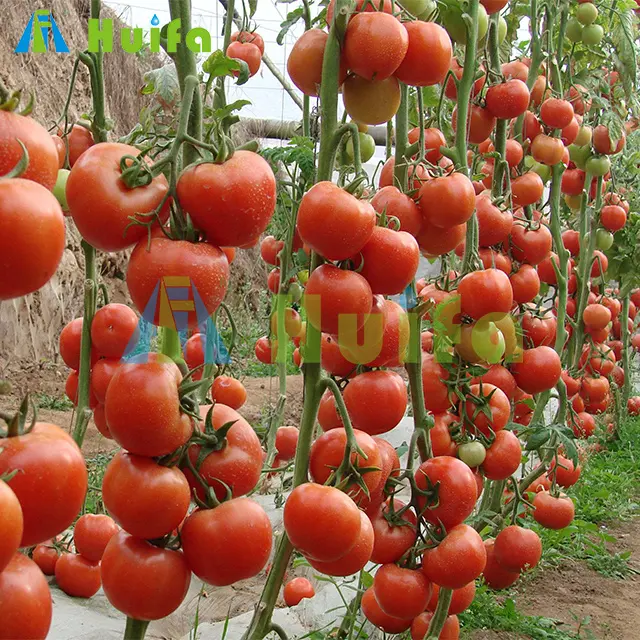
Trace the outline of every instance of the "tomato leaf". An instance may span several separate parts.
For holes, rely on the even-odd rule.
[[[364,589],[367,589],[373,586],[374,578],[369,572],[362,570],[360,576],[361,581]]]
[[[249,78],[249,68],[245,61],[229,57],[224,54],[222,50],[216,50],[211,54],[203,64],[203,72],[213,77],[237,76],[237,85],[241,85],[247,82]]]
[[[245,106],[252,103],[248,100],[238,100],[222,108],[213,111],[214,118],[218,119],[222,119],[232,114],[233,112],[241,110]]]
[[[528,437],[525,448],[528,451],[536,450],[543,446],[543,445],[547,443],[551,436],[551,429],[547,428],[542,428],[542,429],[535,431]]]
[[[254,16],[256,12],[257,8],[257,0],[249,0],[249,16],[250,18]]]
[[[180,97],[180,91],[178,78],[174,62],[161,67],[147,72],[144,76],[145,84],[142,89],[143,95],[157,95],[165,104],[172,105],[178,101]]]
[[[299,7],[294,10],[288,13],[286,18],[281,24],[281,29],[276,38],[277,44],[282,45],[285,37],[289,30],[303,17],[304,13],[304,7]]]

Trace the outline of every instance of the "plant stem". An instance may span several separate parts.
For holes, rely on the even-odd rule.
[[[497,122],[494,138],[494,145],[495,153],[501,157],[494,159],[494,173],[492,187],[492,196],[497,197],[502,196],[504,189],[504,171],[506,147],[508,128],[508,121],[500,118]],[[499,77],[501,73],[500,48],[498,39],[499,19],[499,13],[494,13],[492,17],[490,25],[489,38],[489,48],[491,71]]]
[[[622,397],[623,401],[623,411],[626,411],[627,403],[631,394],[631,388],[630,351],[630,333],[628,327],[628,321],[630,302],[630,293],[627,291],[624,297],[620,316],[621,336],[621,340],[623,344],[622,358],[624,374],[624,381]]]
[[[395,118],[395,150],[394,183],[403,194],[407,189],[408,167],[407,160],[405,157],[406,148],[408,140],[408,87],[404,83],[400,83],[401,95],[401,100],[399,108]]]
[[[449,607],[451,603],[453,593],[451,589],[441,588],[438,594],[438,601],[437,606],[430,623],[426,636],[426,640],[438,640],[440,634],[449,614],[448,613]]]
[[[127,618],[123,640],[143,640],[145,636],[149,623],[149,621],[143,621],[128,617]]]

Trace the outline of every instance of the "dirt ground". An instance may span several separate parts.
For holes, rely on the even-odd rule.
[[[526,583],[516,599],[518,609],[528,614],[556,619],[566,624],[564,628],[576,632],[581,624],[585,640],[587,628],[597,640],[637,640],[640,636],[640,574],[623,581],[607,578],[592,570],[583,562],[569,562],[561,568],[542,572]],[[4,371],[2,376],[12,381],[13,392],[2,400],[2,408],[7,409],[16,405],[25,392],[44,394],[51,398],[62,397],[67,372],[65,368],[51,364],[36,364],[26,368],[22,366],[15,372]],[[249,399],[240,412],[253,424],[259,424],[265,416],[265,407],[276,402],[278,394],[277,378],[247,378],[243,380]],[[615,525],[609,532],[616,538],[615,551],[631,550],[631,565],[640,572],[640,520]],[[302,376],[289,376],[287,382],[288,395],[285,424],[298,425],[302,407]],[[91,423],[83,447],[86,458],[118,448],[115,443],[102,437]],[[40,408],[39,420],[52,422],[64,428],[71,428],[73,414],[69,411],[58,411]],[[523,637],[510,632],[476,631],[470,637],[474,640],[519,640]],[[245,608],[240,605],[237,614]]]

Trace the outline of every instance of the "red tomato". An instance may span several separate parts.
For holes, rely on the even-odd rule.
[[[506,570],[515,573],[535,568],[540,560],[542,553],[542,543],[539,536],[533,531],[516,525],[511,525],[502,530],[495,539],[494,548],[495,560]]]
[[[407,393],[405,384],[400,375],[392,371],[386,370],[379,370],[361,373],[351,380],[344,391],[344,401],[350,416],[353,426],[371,435],[376,435],[387,432],[396,427],[404,415],[407,403]]]
[[[542,197],[544,192],[544,183],[538,174],[532,171],[529,171],[514,179],[511,184],[513,205],[517,207],[522,206],[533,205],[539,201]]]
[[[173,452],[186,443],[193,431],[193,421],[187,414],[181,413],[178,387],[182,378],[178,367],[165,356],[152,358],[152,354],[145,354],[139,358],[149,361],[126,362],[116,371],[108,387],[105,402],[105,413],[108,426],[114,440],[130,453],[149,457],[162,456]]]
[[[47,542],[36,545],[32,553],[32,559],[46,576],[52,576],[55,572],[55,567],[59,557],[59,552],[48,540]]]
[[[470,273],[463,277],[458,286],[458,293],[460,297],[460,308],[462,313],[476,320],[480,320],[491,314],[498,314],[503,315],[509,313],[513,305],[513,291],[508,276],[500,270],[494,269],[487,270]]]
[[[2,625],[0,636],[3,640],[44,640],[47,636],[50,628],[52,617],[52,599],[48,584],[43,574],[35,563],[27,557],[17,551],[6,567],[0,574],[0,618]]]
[[[285,584],[283,591],[283,598],[287,607],[292,607],[298,605],[304,598],[313,598],[315,595],[315,589],[309,580],[304,577],[296,577]]]
[[[537,270],[532,266],[528,264],[522,264],[516,272],[509,276],[513,292],[514,302],[521,304],[533,301],[539,293],[540,289],[540,279]]]
[[[131,534],[138,537],[150,539],[160,538],[177,528],[187,515],[191,496],[189,485],[185,477],[179,469],[159,465],[152,459],[119,451],[107,466],[102,484],[103,500],[107,510],[118,524]],[[163,504],[162,510],[157,508],[157,504]]]
[[[495,554],[495,540],[489,539],[484,542],[487,556],[486,566],[483,572],[483,578],[486,585],[493,590],[500,590],[505,589],[513,585],[520,578],[520,573],[508,571],[498,563]]]
[[[104,592],[110,604],[126,615],[137,620],[157,620],[168,616],[181,605],[187,593],[191,578],[191,572],[182,552],[157,547],[145,540],[131,536],[122,531],[111,539],[105,550],[101,564],[101,575]]]
[[[411,640],[426,640],[433,613],[429,612],[423,612],[411,622]],[[460,636],[460,628],[458,619],[456,615],[449,615],[446,619],[437,640],[458,640]]]
[[[419,194],[419,204],[426,224],[446,229],[466,223],[472,217],[476,204],[476,197],[472,182],[463,173],[452,173],[426,182],[421,186]]]
[[[229,44],[226,51],[226,55],[231,58],[244,61],[247,65],[249,70],[249,76],[251,77],[257,74],[260,68],[263,53],[258,46],[249,42],[235,41]],[[234,75],[239,75],[239,71],[235,71]]]
[[[463,524],[459,524],[451,528],[447,528],[447,534],[437,547],[426,549],[422,558],[422,569],[428,579],[441,587],[456,589],[463,587],[478,577],[485,568],[487,556],[484,544],[479,534],[470,526]]]
[[[99,402],[104,403],[106,397],[106,393],[111,380],[122,362],[118,359],[113,359],[105,358],[97,361],[93,366],[91,373],[90,383],[93,394]]]
[[[407,550],[416,542],[416,516],[412,510],[403,510],[405,506],[400,500],[393,499],[393,512],[391,508],[391,501],[384,502],[371,516],[371,522],[374,534],[374,543],[371,555],[371,561],[375,563],[384,564],[398,561]]]
[[[408,48],[401,63],[394,74],[401,82],[414,86],[430,86],[443,82],[450,68],[452,57],[452,45],[450,37],[445,29],[433,22],[418,21],[404,23],[408,36]]]
[[[536,161],[547,166],[552,166],[562,161],[565,153],[565,147],[561,139],[541,134],[536,137],[531,146],[531,154]]]
[[[581,384],[580,380],[574,378],[565,370],[563,370],[561,376],[566,385],[567,395],[570,399],[574,396],[579,392]]]
[[[0,475],[16,470],[20,470],[12,479],[10,485],[20,503],[24,524],[20,547],[28,547],[49,539],[65,530],[73,522],[83,505],[87,488],[87,472],[83,456],[73,439],[62,429],[52,424],[38,422],[29,433],[0,440]]]
[[[485,459],[482,465],[485,477],[490,480],[505,480],[517,471],[522,459],[522,452],[520,442],[513,432],[509,431],[499,431],[496,435],[495,440],[487,450]]]
[[[119,528],[111,517],[103,514],[85,514],[79,518],[74,527],[74,543],[77,553],[91,563],[98,563],[101,559],[105,548],[111,538],[118,533]]]
[[[23,516],[19,500],[6,482],[0,479],[0,513],[2,513],[2,518],[0,521],[0,573],[9,563],[20,545],[23,533]]]
[[[233,409],[222,404],[214,404],[211,419],[213,428],[217,430],[230,423],[234,424],[226,433],[225,440],[218,449],[214,448],[205,455],[199,445],[189,447],[188,454],[192,464],[198,471],[201,477],[214,491],[220,501],[227,495],[227,488],[231,489],[233,497],[243,496],[251,491],[258,484],[262,467],[262,448],[258,437],[249,423]],[[192,488],[202,500],[206,497],[201,485],[193,476],[192,472],[185,467],[184,472]],[[201,405],[200,412],[204,420],[211,407]]]
[[[490,136],[494,129],[496,124],[496,120],[489,110],[473,103],[470,107],[468,117],[468,139],[471,144],[479,144],[484,141]],[[457,107],[454,107],[452,114],[452,125],[455,132],[457,127]]]
[[[547,491],[540,491],[535,496],[533,502],[534,509],[533,514],[534,519],[545,528],[554,529],[562,529],[568,526],[573,521],[575,511],[573,501],[567,496],[561,493],[559,497],[554,497]]]
[[[300,203],[297,220],[297,229],[304,243],[328,260],[336,261],[348,259],[360,251],[370,239],[376,222],[375,209],[366,201],[360,200],[331,182],[318,182],[303,197]]]
[[[411,620],[404,620],[387,615],[381,608],[376,599],[373,587],[369,587],[364,593],[362,597],[361,604],[362,611],[366,619],[372,624],[385,632],[390,634],[401,633],[406,630],[411,626]]]
[[[519,387],[527,393],[536,394],[553,388],[560,378],[562,369],[559,355],[553,349],[547,346],[540,346],[522,351],[522,361],[511,364],[511,371]]]
[[[482,247],[488,247],[503,242],[508,236],[511,231],[513,222],[513,215],[508,209],[502,210],[492,203],[490,192],[482,192],[476,199],[475,204],[479,230],[479,245]]]
[[[549,477],[553,477],[554,473],[557,484],[565,488],[572,486],[580,479],[581,469],[579,465],[575,466],[573,462],[563,456],[557,455],[557,465],[555,460],[553,460],[549,468]]]
[[[360,513],[361,525],[360,531],[356,543],[345,555],[334,561],[326,562],[319,561],[307,558],[308,561],[314,569],[324,574],[339,577],[345,577],[357,573],[364,568],[370,560],[374,544],[374,533],[372,525],[368,517],[361,511]]]
[[[424,461],[415,473],[415,480],[419,489],[425,490],[440,482],[437,500],[430,500],[426,495],[418,495],[418,505],[424,512],[424,518],[431,523],[444,526],[447,531],[464,521],[472,513],[477,497],[477,488],[475,479],[471,470],[463,461],[447,456],[441,456]]]
[[[446,147],[447,143],[443,133],[439,129],[431,127],[424,129],[424,139],[425,159],[432,164],[436,164],[442,157],[441,147]],[[420,127],[415,127],[408,132],[408,140],[410,144],[419,142],[420,134]]]
[[[568,126],[574,118],[574,108],[569,101],[556,98],[549,98],[542,103],[540,110],[540,116],[543,122],[551,129],[562,129]]]
[[[543,261],[550,253],[552,246],[552,238],[551,233],[547,227],[541,223],[536,227],[529,228],[517,222],[512,226],[510,241],[510,250],[512,255],[516,260],[534,265],[536,265]]]
[[[206,163],[188,167],[180,176],[177,186],[177,194],[181,205],[191,216],[195,225],[206,234],[208,242],[220,246],[239,246],[247,243],[258,237],[266,228],[275,210],[276,186],[274,174],[266,160],[251,151],[239,150],[223,164]]]
[[[127,270],[126,282],[134,305],[147,321],[157,325],[172,328],[185,329],[187,324],[192,329],[207,320],[200,310],[204,307],[209,315],[213,314],[218,308],[226,293],[229,277],[229,263],[221,249],[203,242],[197,244],[186,241],[169,240],[160,231],[153,233],[150,245],[146,237],[138,243],[131,255]],[[167,290],[187,291],[186,303],[191,307],[186,313],[186,323],[183,318],[178,323],[163,297],[169,295]],[[181,282],[180,286],[168,285],[169,279],[180,277]]]
[[[431,593],[431,584],[420,570],[402,568],[392,563],[388,563],[379,568],[374,578],[373,587],[375,597],[383,612],[392,617],[403,619],[410,619],[414,618],[424,611],[429,601]]]
[[[470,606],[474,599],[476,591],[476,585],[473,581],[461,588],[453,590],[452,599],[448,611],[449,615],[455,615],[463,612]],[[426,609],[430,611],[435,611],[437,604],[440,587],[434,584],[432,590],[432,594],[429,602]]]
[[[63,360],[68,367],[74,370],[79,370],[80,351],[81,345],[81,339],[83,324],[83,318],[76,318],[65,325],[60,334],[59,341],[59,351]]]
[[[425,257],[430,258],[439,256],[448,253],[454,249],[465,239],[467,223],[458,226],[447,228],[442,228],[436,227],[425,221],[423,221],[422,227],[417,239],[422,253]]]
[[[67,141],[69,149],[69,166],[73,167],[82,154],[95,144],[91,131],[85,127],[79,124],[75,124],[72,128],[67,137]]]
[[[381,2],[371,3],[367,3],[364,9],[365,12],[371,12],[381,10],[385,13],[390,14],[394,13],[393,5],[391,0],[384,0]],[[335,0],[331,0],[327,6],[326,19],[327,26],[331,27],[333,20],[335,5]],[[365,0],[356,0],[354,11],[354,15],[363,10],[363,5],[365,4]]]
[[[294,426],[284,426],[277,429],[276,434],[275,447],[281,460],[292,460],[295,456],[299,434],[298,428]]]
[[[19,162],[24,154],[18,140],[26,147],[29,159],[28,168],[22,175],[22,179],[36,182],[51,191],[56,183],[59,164],[58,150],[51,136],[44,127],[31,118],[8,111],[3,110],[0,114],[0,177],[8,174]]]
[[[486,95],[486,107],[496,118],[505,119],[510,119],[518,117],[526,111],[529,105],[530,99],[530,93],[528,87],[522,80],[516,79],[511,79],[503,83],[494,85],[489,88]]]
[[[185,522],[181,530],[181,537],[184,554],[190,569],[202,580],[214,586],[225,586],[255,576],[266,566],[272,548],[272,527],[269,519],[262,506],[247,498],[237,498],[223,503],[214,509],[200,509],[191,514]]]
[[[122,358],[128,346],[132,349],[137,342],[139,334],[138,318],[134,311],[124,304],[110,303],[98,310],[95,315],[91,325],[91,338],[92,344],[101,356],[108,358]]]
[[[361,12],[354,15],[349,21],[345,35],[341,53],[348,68],[354,73],[369,80],[382,80],[392,75],[404,60],[409,44],[409,36],[404,24],[391,15],[381,12]]]
[[[240,409],[246,401],[247,397],[247,393],[243,384],[238,380],[229,376],[222,375],[215,378],[211,389],[212,399],[216,402],[230,407],[235,410]]]
[[[278,240],[273,235],[267,235],[261,242],[260,247],[261,257],[267,264],[274,265],[279,265],[279,259],[278,255],[284,247],[284,241]]]
[[[437,362],[436,357],[432,354],[424,354],[422,361],[422,383],[424,395],[425,408],[434,413],[441,413],[447,411],[451,406],[450,392],[448,386],[444,383],[449,377],[449,373]]]
[[[388,219],[394,217],[399,221],[400,225],[399,230],[408,232],[414,236],[419,234],[422,223],[422,219],[420,211],[414,200],[407,195],[401,192],[397,187],[389,185],[381,188],[374,196],[371,201],[371,205],[379,213],[385,212]]]
[[[492,431],[497,432],[504,428],[508,422],[510,414],[510,403],[508,398],[502,390],[491,384],[471,384],[470,395],[466,397],[465,410],[467,420],[472,424],[474,428],[488,437]]]
[[[586,327],[593,330],[598,330],[603,329],[608,325],[611,320],[611,312],[608,308],[601,304],[590,304],[585,307],[583,314],[583,321]]]
[[[457,87],[455,82],[453,76],[459,81],[462,77],[463,73],[463,68],[454,57],[452,58],[450,68],[452,75],[447,80],[445,88],[445,94],[450,100],[457,101]],[[471,97],[475,97],[482,89],[486,81],[486,75],[482,73],[474,83],[472,87]],[[479,68],[484,71],[482,66]]]
[[[63,213],[55,197],[41,185],[25,179],[0,179],[0,222],[3,232],[0,238],[0,301],[20,297],[36,291],[45,285],[53,277],[61,260],[65,246],[65,226]],[[2,133],[0,129],[0,154],[3,146]],[[4,111],[0,117],[0,128],[2,115],[8,115]]]
[[[261,35],[255,32],[245,31],[239,31],[231,34],[231,43],[236,41],[250,43],[258,47],[262,55],[264,54],[265,44],[264,46],[264,41]]]
[[[70,213],[83,238],[97,249],[108,252],[118,251],[131,246],[143,239],[146,247],[148,230],[147,226],[131,225],[131,218],[139,215],[141,221],[148,222],[150,217],[142,215],[152,213],[163,203],[168,191],[168,184],[164,175],[157,176],[149,185],[130,189],[121,179],[121,159],[125,156],[138,156],[140,152],[133,146],[117,143],[99,143],[86,150],[73,166],[67,182],[66,192]],[[165,201],[158,215],[160,222],[164,223],[169,216],[169,204]]]
[[[356,544],[361,526],[360,512],[354,502],[347,495],[335,488],[311,483],[305,483],[295,488],[286,501],[284,511],[284,527],[291,544],[311,559],[327,562],[331,562],[345,555]]]
[[[356,272],[342,270],[332,265],[323,264],[312,272],[307,282],[304,299],[304,305],[309,322],[320,331],[332,334],[339,335],[339,318],[343,315],[343,321],[347,321],[341,332],[347,337],[351,330],[352,334],[364,325],[366,316],[370,313],[373,301],[371,288],[366,279]]]
[[[622,130],[620,139],[613,140],[608,129],[605,125],[597,125],[593,131],[593,147],[596,153],[609,155],[619,153],[624,147],[626,140],[626,134]]]
[[[60,556],[55,566],[55,575],[56,581],[60,589],[68,595],[74,597],[89,598],[96,594],[100,588],[101,584],[100,571],[100,566],[99,562],[92,562],[81,555],[70,553],[65,553]]]

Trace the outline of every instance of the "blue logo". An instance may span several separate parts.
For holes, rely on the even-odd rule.
[[[45,53],[49,51],[49,32],[51,32],[55,51],[59,53],[70,53],[69,49],[54,19],[49,10],[43,9],[34,12],[31,17],[15,50],[16,53]]]

